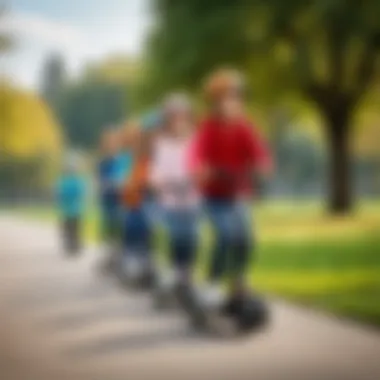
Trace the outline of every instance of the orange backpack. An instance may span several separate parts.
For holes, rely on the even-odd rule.
[[[126,183],[122,190],[122,201],[124,205],[130,208],[133,207],[138,207],[142,203],[145,191],[148,185],[149,166],[149,160],[146,158],[137,160],[133,166],[131,174],[129,179]]]

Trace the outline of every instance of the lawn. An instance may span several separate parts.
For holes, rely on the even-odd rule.
[[[251,280],[260,290],[308,305],[328,310],[339,315],[352,318],[380,326],[380,201],[360,205],[353,215],[348,217],[334,218],[325,215],[321,207],[305,204],[262,206],[257,210],[258,232],[260,242],[255,264],[252,268]]]
[[[282,297],[295,302],[325,310],[341,316],[380,326],[380,202],[362,202],[351,216],[343,217],[332,217],[324,213],[322,205],[308,202],[277,202],[263,203],[254,208],[255,229],[258,245],[252,265],[250,278],[255,287],[268,294],[278,297]],[[51,210],[30,209],[22,211],[23,215],[48,221],[55,217]],[[86,234],[89,239],[96,239],[96,214],[92,212],[86,224]],[[204,231],[204,248],[209,243],[210,237],[206,227]]]

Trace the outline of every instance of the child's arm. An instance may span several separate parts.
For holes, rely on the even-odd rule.
[[[118,189],[122,189],[130,174],[131,169],[132,165],[132,158],[127,153],[123,153],[118,157],[116,170],[115,179],[115,185]]]
[[[202,125],[200,129],[194,136],[188,152],[188,160],[187,160],[189,171],[191,175],[195,182],[199,184],[203,184],[209,180],[213,175],[212,169],[209,164],[207,159],[208,141],[208,136],[207,131],[204,130]]]
[[[250,168],[251,194],[260,198],[265,192],[265,183],[272,173],[273,169],[273,160],[269,148],[264,140],[254,127],[250,127],[245,130],[243,140],[246,145],[249,160],[251,164]]]
[[[262,176],[268,177],[272,173],[273,169],[273,162],[271,153],[268,146],[256,128],[251,126],[247,126],[244,130],[242,140],[245,144],[248,157],[252,165],[252,169],[257,173]]]
[[[140,203],[143,197],[145,189],[149,186],[149,182],[148,178],[149,172],[149,166],[148,162],[141,161],[134,164],[130,178],[124,185],[122,188],[122,198],[124,203],[128,206],[134,206]]]
[[[162,153],[163,147],[158,140],[155,145],[152,160],[150,166],[148,170],[148,176],[147,176],[149,184],[154,190],[159,192],[163,191],[169,179],[170,175],[170,168],[167,167],[167,163],[164,162],[163,157],[163,151]]]

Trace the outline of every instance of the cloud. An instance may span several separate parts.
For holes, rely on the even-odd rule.
[[[0,28],[0,32],[8,33],[21,42],[25,42],[26,41],[34,43],[43,44],[49,46],[67,49],[70,48],[79,48],[84,42],[84,36],[80,29],[71,25],[44,17],[37,14],[16,12],[18,13],[10,13],[1,20]]]
[[[81,8],[75,9],[77,5],[73,5],[69,15],[53,13],[43,9],[28,11],[19,8],[9,12],[0,19],[0,33],[5,32],[15,36],[15,48],[8,54],[0,56],[0,69],[8,76],[21,85],[34,89],[38,88],[42,66],[47,57],[53,52],[59,52],[65,58],[68,75],[77,76],[90,62],[104,59],[113,54],[139,55],[143,47],[143,41],[150,25],[150,17],[146,9],[147,0],[108,0],[115,6],[111,6],[103,0],[94,1],[94,7],[90,13],[82,14]]]

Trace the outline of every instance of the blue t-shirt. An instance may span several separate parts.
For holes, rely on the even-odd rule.
[[[98,169],[98,177],[100,188],[100,193],[101,203],[103,207],[107,210],[112,210],[118,206],[119,202],[119,193],[121,164],[119,156],[115,155],[116,156],[105,157],[99,162]]]
[[[118,179],[119,183],[123,183],[126,179],[128,179],[132,170],[133,164],[133,157],[131,153],[127,151],[123,151],[125,152],[120,153],[117,158],[118,160]]]
[[[120,203],[120,199],[119,195],[121,186],[131,173],[133,162],[133,158],[131,152],[124,152],[110,157],[106,157],[101,160],[98,167],[98,175],[100,187],[100,194],[102,207],[109,212],[114,211],[119,208]]]
[[[63,216],[68,217],[78,217],[82,215],[84,210],[85,200],[85,181],[80,176],[76,175],[63,175],[59,180],[57,184],[57,201],[59,209]]]
[[[118,156],[112,156],[108,157],[105,157],[100,160],[98,168],[98,176],[100,184],[109,187],[115,186],[116,184],[119,173],[119,163]]]

